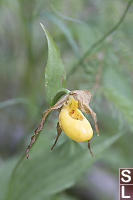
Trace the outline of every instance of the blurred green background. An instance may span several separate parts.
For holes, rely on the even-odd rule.
[[[133,28],[132,24],[133,18],[133,7],[132,5],[122,20],[120,26],[116,27],[114,32],[106,37],[93,49],[91,48],[94,43],[100,39],[118,23],[128,4],[128,0],[71,0],[58,0],[54,1],[42,0],[0,0],[0,200],[65,200],[118,200],[118,169],[126,167],[130,168],[133,167],[133,60]],[[37,141],[30,152],[30,159],[27,161],[25,157],[22,161],[22,156],[33,132],[40,120],[42,113],[49,106],[46,101],[44,83],[44,70],[46,65],[48,52],[46,39],[43,30],[41,29],[40,22],[44,24],[58,46],[60,50],[67,76],[66,85],[69,90],[82,89],[89,89],[93,95],[91,105],[97,115],[100,132],[100,137],[97,137],[94,130],[94,136],[91,144],[94,154],[94,158],[91,157],[87,148],[87,143],[77,143],[66,137],[64,133],[61,136],[55,149],[51,153],[50,148],[53,143],[56,136],[56,125],[58,116],[56,111],[51,114],[48,118],[44,128]],[[94,124],[90,116],[87,116],[92,125],[94,129]],[[84,56],[90,47],[92,51],[85,57]]]

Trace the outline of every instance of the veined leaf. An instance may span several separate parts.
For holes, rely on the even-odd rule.
[[[104,83],[104,87],[103,90],[104,94],[108,100],[113,102],[117,108],[118,108],[125,118],[130,125],[132,127],[133,127],[133,123],[132,125],[133,119],[133,105],[132,100],[133,96],[132,93],[132,89],[130,86],[129,77],[124,76],[119,70],[114,68],[115,67],[110,67],[105,70],[103,85]]]
[[[89,151],[87,147],[87,143],[82,143],[81,145],[67,138],[66,140],[66,136],[62,134],[59,142],[55,149],[51,153],[50,148],[51,144],[52,146],[53,141],[51,142],[52,135],[56,132],[55,131],[51,131],[46,128],[45,133],[47,132],[47,134],[41,134],[36,143],[33,147],[30,153],[30,160],[23,160],[20,164],[16,170],[12,179],[6,200],[18,200],[16,199],[22,200],[27,199],[31,200],[42,199],[46,199],[50,196],[67,188],[71,187],[88,168],[103,151],[111,145],[117,140],[119,139],[122,134],[116,134],[110,137],[98,137],[98,147],[95,143],[94,148],[95,155],[94,159],[90,156]],[[62,139],[66,141],[63,143],[59,143],[63,140]]]
[[[54,97],[58,91],[65,87],[65,81],[66,77],[64,67],[61,59],[59,50],[49,33],[44,27],[42,23],[41,25],[45,33],[47,39],[48,45],[48,57],[47,64],[45,68],[45,93],[47,102],[51,105]]]

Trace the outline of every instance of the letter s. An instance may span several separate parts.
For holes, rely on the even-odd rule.
[[[122,176],[121,181],[127,183],[131,181],[131,176],[127,174],[131,174],[130,170],[123,170],[121,173],[123,177]],[[126,179],[122,178],[125,177],[126,177]]]

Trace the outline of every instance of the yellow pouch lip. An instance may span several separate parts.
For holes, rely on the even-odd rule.
[[[91,139],[93,135],[93,131],[89,122],[81,112],[81,111],[77,109],[76,112],[82,116],[82,120],[75,119],[69,114],[69,110],[67,108],[63,108],[60,113],[59,116],[59,122],[60,126],[67,136],[74,140],[78,142],[82,142],[87,141]]]

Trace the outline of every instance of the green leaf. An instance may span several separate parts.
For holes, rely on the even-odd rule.
[[[130,84],[129,77],[127,77],[119,70],[113,67],[110,67],[106,69],[104,74],[104,78],[103,82],[104,86],[103,90],[104,94],[109,101],[113,102],[118,109],[123,115],[129,124],[132,129],[133,127],[133,123],[132,125],[133,119],[133,104],[132,100],[133,96],[132,93],[132,89],[130,86]]]
[[[97,137],[97,141],[93,148],[95,156],[94,160],[89,153],[86,142],[81,144],[74,142],[66,137],[63,133],[58,143],[54,150],[51,153],[50,147],[53,143],[53,138],[55,133],[55,129],[52,131],[47,129],[47,126],[44,132],[48,134],[41,134],[38,139],[36,143],[33,147],[30,153],[30,160],[26,160],[26,158],[20,163],[12,177],[7,199],[5,200],[17,200],[17,199],[21,200],[30,199],[28,200],[44,199],[67,188],[71,187],[88,168],[97,158],[103,151],[115,142],[120,138],[121,134],[116,134],[110,137],[104,137],[102,134],[102,137]]]
[[[13,159],[9,159],[9,160],[2,163],[0,161],[0,198],[1,200],[5,199],[5,195],[7,191],[8,186],[8,182],[13,169],[17,161],[17,159],[15,158],[11,158]]]
[[[66,77],[64,67],[61,59],[59,50],[52,38],[48,32],[44,27],[42,23],[41,25],[45,33],[47,39],[48,45],[48,57],[47,64],[45,68],[45,93],[47,102],[51,105],[52,103],[52,101],[58,91],[65,87],[65,81]]]
[[[101,37],[101,33],[99,32],[95,26],[93,26],[83,23],[85,24],[81,23],[83,24],[75,24],[77,23],[73,24],[74,32],[77,39],[79,43],[80,47],[81,54],[82,53],[84,54],[91,46],[95,41]]]
[[[18,104],[29,104],[28,100],[24,98],[14,98],[16,99],[11,99],[1,102],[0,103],[0,109],[6,108],[6,107]]]
[[[71,31],[69,29],[65,23],[55,15],[50,12],[46,12],[46,10],[43,14],[42,12],[42,17],[44,14],[44,17],[46,17],[59,27],[64,34],[68,41],[71,46],[72,49],[76,56],[79,56],[79,50],[77,45],[74,39],[73,38]]]
[[[74,197],[67,194],[59,194],[61,195],[56,195],[52,198],[49,200],[76,200],[78,199]]]

